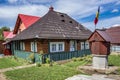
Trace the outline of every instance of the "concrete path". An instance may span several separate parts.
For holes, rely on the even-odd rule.
[[[115,80],[113,79],[105,78],[108,76],[104,75],[94,74],[92,76],[84,75],[76,75],[72,77],[70,77],[64,80]]]
[[[0,69],[0,73],[2,73],[8,71],[19,69],[24,68],[35,66],[37,64],[30,64],[32,65],[28,65],[22,66],[14,67],[2,69]]]

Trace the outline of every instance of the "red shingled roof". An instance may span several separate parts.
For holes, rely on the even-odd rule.
[[[19,14],[18,16],[20,17],[26,28],[33,24],[34,23],[41,18],[39,17],[29,15]]]
[[[13,32],[9,31],[4,31],[3,34],[5,39],[9,39],[14,37],[15,35],[14,36]]]
[[[3,31],[3,35],[5,39],[6,38],[10,32],[11,31]]]
[[[26,28],[25,29],[27,28],[40,19],[40,17],[28,15],[23,14],[19,14],[14,28],[13,34],[16,34],[20,26],[21,22],[25,25]]]

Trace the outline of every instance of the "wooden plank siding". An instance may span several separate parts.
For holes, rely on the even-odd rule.
[[[24,42],[25,46],[25,51],[31,52],[31,42],[36,41],[37,43],[37,53],[39,53],[42,49],[43,51],[43,53],[49,53],[50,52],[49,47],[49,45],[50,47],[49,42],[64,42],[65,47],[64,48],[65,53],[66,51],[70,51],[70,40],[50,40],[42,39],[44,40],[39,40],[35,39],[37,40],[25,40],[21,42]],[[77,46],[76,50],[81,50],[81,46],[80,41],[75,42],[77,43],[76,48]],[[19,40],[19,42],[20,42],[20,41]],[[82,42],[83,42],[83,41],[82,40]]]

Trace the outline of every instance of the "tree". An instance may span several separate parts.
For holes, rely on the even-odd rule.
[[[5,26],[4,26],[0,28],[0,40],[4,40],[3,33],[3,31],[10,31],[10,28]]]

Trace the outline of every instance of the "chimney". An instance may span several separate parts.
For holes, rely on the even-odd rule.
[[[49,11],[53,11],[55,9],[51,6],[50,5]]]

